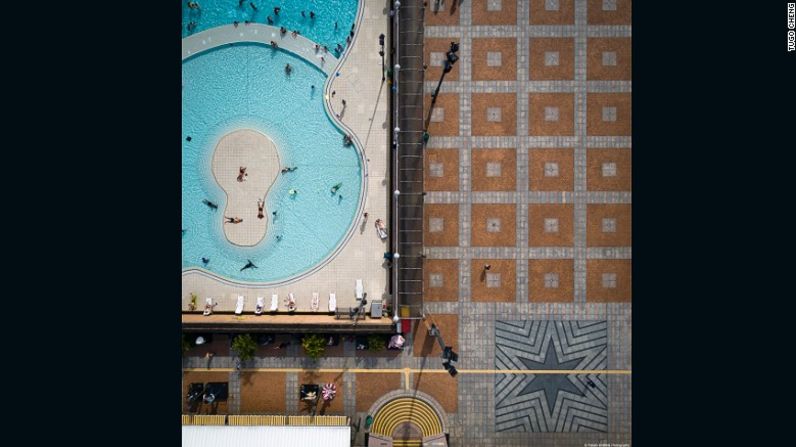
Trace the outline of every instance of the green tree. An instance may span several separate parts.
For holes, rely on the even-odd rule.
[[[232,349],[237,356],[239,357],[242,362],[253,358],[257,348],[256,342],[250,334],[243,334],[235,337],[232,343]]]
[[[302,346],[307,356],[313,359],[317,359],[325,353],[326,341],[322,336],[315,334],[310,334],[305,336],[302,340]]]
[[[384,349],[386,344],[386,341],[383,335],[377,334],[373,334],[368,337],[368,349],[372,351],[380,351]]]

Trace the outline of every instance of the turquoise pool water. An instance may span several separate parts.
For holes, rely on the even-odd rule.
[[[329,119],[323,107],[322,96],[325,74],[294,54],[252,43],[220,47],[183,61],[182,210],[183,229],[182,244],[183,268],[201,267],[224,278],[249,282],[276,282],[298,275],[314,267],[333,251],[351,226],[358,208],[362,173],[361,160],[354,147],[343,146],[343,134]],[[299,166],[295,172],[279,175],[266,198],[268,211],[277,210],[277,219],[270,217],[267,233],[262,242],[252,248],[232,245],[223,234],[222,215],[227,197],[212,175],[211,160],[216,144],[223,135],[240,128],[251,128],[267,135],[276,143],[283,166]],[[217,203],[219,208],[215,211],[203,204],[203,198]],[[331,195],[330,188],[341,181],[343,185],[335,196]],[[258,268],[240,271],[250,258]],[[286,62],[295,68],[289,78],[284,71]],[[290,189],[299,190],[294,198],[287,193]],[[211,261],[205,266],[202,261],[203,256]]]
[[[283,26],[289,30],[297,30],[304,36],[320,44],[325,45],[332,51],[338,43],[347,48],[346,39],[356,16],[358,1],[354,0],[246,0],[240,8],[238,0],[199,0],[200,10],[187,8],[187,1],[182,2],[182,37],[218,26],[231,24],[236,20],[243,26],[246,20],[267,25],[267,15],[274,20],[273,26]],[[276,5],[282,7],[279,16],[274,15],[273,9]],[[193,30],[188,30],[188,24],[194,22],[196,26]],[[310,19],[309,14],[313,10],[316,15],[314,19]],[[257,7],[256,11],[249,6],[250,1]],[[301,10],[305,11],[306,18],[301,16]],[[335,30],[335,21],[339,24]]]

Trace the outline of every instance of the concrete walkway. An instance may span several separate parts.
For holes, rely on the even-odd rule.
[[[220,46],[236,43],[247,42],[255,42],[270,45],[271,40],[276,42],[280,48],[291,52],[311,63],[330,76],[334,73],[334,69],[339,60],[330,52],[324,53],[322,49],[316,53],[315,48],[316,42],[299,35],[293,38],[290,31],[281,36],[279,27],[253,23],[248,24],[226,25],[212,28],[192,35],[182,39],[182,60]]]

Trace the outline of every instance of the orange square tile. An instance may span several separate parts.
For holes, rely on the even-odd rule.
[[[423,321],[419,321],[414,325],[413,332],[413,355],[416,357],[424,357],[428,356],[434,358],[441,356],[442,352],[435,337],[429,337],[426,324],[430,325],[435,324],[439,329],[444,339],[447,346],[451,346],[454,351],[458,351],[458,315],[454,314],[433,314]]]
[[[558,10],[547,11],[545,5],[545,0],[530,0],[530,23],[536,25],[574,25],[574,0],[559,0],[559,6]]]
[[[516,246],[516,225],[515,204],[472,204],[471,209],[471,228],[472,246],[488,247],[497,246]]]
[[[426,4],[423,18],[424,18],[424,26],[447,26],[458,25],[460,22],[460,9],[457,1],[447,1],[440,5],[439,11],[434,12],[434,0],[430,0],[430,2],[426,0]]]
[[[401,384],[401,373],[356,373],[355,381],[356,403],[356,412],[367,412],[376,401],[384,395],[392,391],[402,389]],[[341,390],[338,389],[338,398],[342,397]]]
[[[615,0],[615,10],[603,10],[603,0],[588,0],[587,9],[587,23],[590,25],[594,24],[603,25],[630,25],[632,16],[631,5],[631,0]]]
[[[566,247],[573,246],[574,242],[574,206],[571,204],[528,204],[529,246],[534,247]]]
[[[587,80],[631,80],[631,38],[588,38],[587,43]]]
[[[434,108],[436,110],[442,110],[441,115],[441,121],[437,122],[433,120],[429,121],[428,132],[433,136],[459,136],[459,95],[454,93],[440,93],[437,98]],[[432,101],[431,95],[429,94],[424,96],[424,119],[428,118],[428,114]]]
[[[286,396],[286,372],[272,372],[242,372],[240,375],[240,412],[243,414],[281,414],[285,412],[286,404],[286,397],[299,399],[298,393],[294,396]]]
[[[460,280],[459,277],[459,259],[425,259],[423,267],[424,274],[423,297],[424,301],[458,301]],[[436,282],[438,279],[441,283]]]
[[[631,271],[632,265],[630,260],[602,259],[587,259],[587,275],[586,302],[630,302],[632,289],[631,284],[632,278]],[[609,276],[604,278],[604,274]]]
[[[411,390],[416,390],[428,394],[438,402],[447,413],[455,413],[458,408],[458,381],[456,377],[451,377],[449,374],[422,372],[412,373],[411,382]],[[447,344],[447,335],[443,335]]]
[[[472,79],[476,81],[485,80],[517,80],[516,49],[516,38],[472,38]],[[490,67],[489,53],[499,54],[495,60],[495,65]]]
[[[591,191],[630,191],[632,186],[631,171],[631,148],[589,148],[587,151],[587,188]]]
[[[459,191],[459,149],[425,149],[424,166],[424,189],[427,191]]]
[[[472,148],[471,153],[472,185],[472,191],[512,191],[516,190],[516,149],[482,149]]]
[[[574,80],[574,38],[531,38],[529,46],[530,48],[530,80]],[[546,53],[553,53],[549,61],[546,58]]]
[[[424,246],[459,246],[459,231],[458,227],[459,215],[459,204],[424,204]]]
[[[471,12],[473,25],[516,25],[517,21],[516,14],[516,0],[502,0],[500,10],[488,11],[488,0],[472,0]],[[454,2],[461,0],[449,0]]]
[[[472,135],[477,136],[516,136],[516,93],[472,93],[472,112],[471,116],[472,124]]]
[[[587,246],[594,247],[627,247],[631,246],[632,223],[631,208],[631,204],[587,204]]]
[[[631,136],[631,97],[630,93],[587,93],[587,131],[589,136]]]
[[[533,148],[529,150],[529,189],[533,191],[573,191],[574,183],[574,156],[573,149],[545,149]]]
[[[451,41],[460,42],[461,38],[457,36],[456,37],[436,38],[425,38],[423,47],[424,59],[424,64],[427,68],[424,75],[425,80],[438,80],[442,74],[444,61],[446,58],[446,54],[449,50]],[[460,61],[454,64],[450,72],[445,75],[445,81],[455,81],[459,79],[459,71]],[[434,55],[433,61],[432,54]]]
[[[514,302],[516,299],[516,273],[515,260],[511,259],[473,259],[471,262],[471,300],[474,302]],[[497,274],[500,278],[494,278],[500,282],[495,281],[490,283],[487,274]],[[487,272],[484,268],[485,264],[492,266]]]
[[[529,98],[529,134],[533,136],[574,136],[574,94],[570,93],[530,93]]]
[[[533,259],[529,261],[529,302],[573,302],[574,298],[574,260],[570,259]],[[550,278],[550,282],[546,283],[546,275],[556,275]]]

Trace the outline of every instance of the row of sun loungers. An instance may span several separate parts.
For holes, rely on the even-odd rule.
[[[290,292],[284,302],[287,312],[293,312],[297,310],[296,300],[294,294]],[[265,310],[265,298],[258,295],[253,313],[260,316]],[[237,315],[243,315],[245,304],[245,297],[238,294],[234,314]],[[214,309],[219,303],[213,302],[212,298],[207,298],[203,315],[208,316],[212,314]],[[311,311],[318,312],[320,308],[320,297],[318,292],[313,292],[311,304]],[[335,292],[330,292],[328,303],[328,312],[336,312],[336,296]],[[278,294],[274,293],[271,297],[269,312],[277,312],[279,300]],[[357,283],[357,294],[360,295],[361,282]]]

